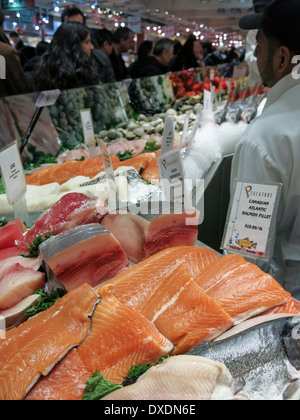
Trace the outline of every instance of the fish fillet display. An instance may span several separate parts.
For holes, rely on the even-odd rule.
[[[99,295],[89,285],[84,285],[74,291],[67,294],[49,309],[30,319],[20,326],[7,332],[7,339],[0,342],[0,400],[22,400],[40,377],[48,375],[55,365],[74,347],[78,346],[87,336],[91,327],[90,317],[92,316],[95,306],[99,301]]]
[[[191,351],[189,355],[197,355],[221,362],[225,364],[233,377],[234,379],[242,378],[244,382],[242,394],[250,400],[273,400],[292,399],[297,389],[293,389],[294,382],[300,379],[300,352],[299,327],[300,317],[292,317],[275,319],[252,327],[221,341],[201,344]]]
[[[159,252],[114,277],[108,284],[113,284],[114,288],[114,295],[122,302],[141,310],[149,298],[149,294],[154,292],[164,277],[174,270],[174,265],[181,262],[186,262],[190,276],[194,279],[210,265],[221,258],[213,251],[203,247],[174,247]]]
[[[99,293],[101,297],[101,302],[97,307],[92,320],[92,330],[90,334],[83,344],[78,348],[78,352],[88,370],[93,373],[97,370],[109,381],[115,383],[119,383],[123,381],[132,366],[157,362],[163,357],[171,353],[173,349],[172,343],[163,336],[146,318],[133,308],[123,304],[113,296],[113,287],[109,286],[104,286]]]
[[[40,169],[31,174],[26,176],[26,183],[29,185],[34,185],[39,186],[49,184],[55,182],[59,183],[61,185],[68,181],[68,180],[77,176],[82,176],[90,178],[93,178],[105,169],[102,157],[101,156],[96,158],[89,158],[83,161],[68,161],[64,163],[52,165],[48,167]],[[117,165],[120,161],[119,158],[115,156],[111,156],[112,163]]]
[[[82,399],[86,381],[98,370],[107,380],[121,384],[132,367],[138,364],[154,363],[172,352],[173,346],[164,336],[160,334],[150,322],[136,310],[124,305],[112,295],[112,287],[102,287],[101,301],[97,306],[92,318],[92,328],[90,334],[82,344],[67,355],[51,372],[47,377],[41,378],[26,399],[33,400],[71,400]]]
[[[175,265],[173,269],[169,274],[164,276],[156,286],[154,290],[150,291],[149,295],[140,310],[142,314],[154,324],[160,332],[168,338],[175,345],[174,354],[184,354],[202,342],[207,341],[211,341],[232,327],[234,323],[232,319],[213,298],[204,293],[191,277],[186,266],[185,261],[179,265]]]
[[[8,265],[4,265],[0,270],[0,310],[8,309],[17,304],[37,291],[45,286],[45,278],[44,274],[33,269],[25,267],[18,263]]]
[[[164,361],[163,363],[151,368],[134,384],[120,389],[104,397],[103,400],[144,400],[148,401],[169,400],[228,400],[233,399],[236,391],[236,387],[235,382],[229,371],[224,364],[200,357],[194,356],[173,356]]]
[[[191,216],[184,212],[178,214],[172,213],[159,216],[150,221],[138,215],[127,212],[126,214],[119,213],[117,214],[107,214],[100,223],[115,236],[121,244],[127,255],[130,260],[135,263],[139,262],[165,249],[178,246],[194,246],[196,242],[198,234],[198,224],[189,225],[188,220]],[[194,210],[194,221],[199,219],[199,212]]]
[[[78,353],[77,348],[71,350],[63,360],[57,364],[48,376],[42,377],[29,393],[25,399],[28,400],[35,400],[39,401],[43,400],[60,401],[65,400],[72,401],[81,400],[83,396],[86,384],[86,382],[91,378],[91,373],[86,368]]]
[[[93,224],[78,227],[51,238],[40,246],[40,251],[56,276],[68,291],[73,290],[83,284],[86,283],[94,287],[113,277],[129,265],[128,259],[120,244],[113,235],[98,224]]]
[[[12,248],[16,246],[16,242],[21,240],[23,239],[23,235],[27,230],[24,224],[18,219],[14,220],[16,221],[11,221],[6,225],[2,227],[0,227],[0,250],[4,250],[8,248]]]
[[[43,213],[41,217],[37,220],[32,229],[25,234],[24,239],[19,243],[25,248],[31,245],[37,236],[44,235],[50,232],[55,236],[65,231],[84,224],[98,223],[106,212],[104,203],[100,200],[92,199],[80,193],[70,193],[61,198],[52,208]]]
[[[241,322],[247,319],[264,312],[271,308],[288,303],[290,301],[291,295],[287,292],[269,275],[261,271],[259,267],[246,261],[242,256],[236,255],[228,255],[221,258],[208,268],[196,278],[196,282],[205,292],[218,301],[224,310],[234,319],[235,323]]]

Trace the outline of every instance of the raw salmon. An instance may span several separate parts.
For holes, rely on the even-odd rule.
[[[83,344],[78,348],[78,352],[85,365],[92,374],[97,370],[108,380],[115,383],[121,383],[124,379],[131,368],[136,365],[154,363],[158,361],[163,357],[171,353],[173,349],[172,343],[156,330],[152,323],[147,320],[144,316],[134,309],[121,303],[113,294],[113,287],[109,286],[102,286],[100,291],[101,301],[97,307],[93,316],[92,323],[92,330],[90,334]]]
[[[103,286],[101,290],[101,301],[97,306],[92,318],[92,329],[88,337],[79,347],[68,354],[47,377],[41,378],[26,399],[45,400],[59,400],[82,399],[86,381],[98,370],[107,380],[121,384],[131,368],[137,364],[154,363],[173,351],[173,345],[165,337],[161,335],[149,321],[136,310],[124,305],[114,297],[110,286]]]
[[[29,393],[26,398],[26,400],[32,400],[43,401],[47,400],[56,401],[72,401],[81,400],[84,394],[86,383],[91,378],[91,373],[86,368],[80,357],[76,348],[71,350],[65,358],[56,366],[54,368],[48,376],[42,377]]]
[[[105,204],[100,200],[92,199],[80,193],[71,193],[64,196],[50,209],[43,213],[33,226],[31,230],[26,233],[23,240],[19,242],[25,249],[30,246],[37,236],[44,235],[51,232],[54,236],[73,228],[83,225],[94,223],[98,223],[106,212]]]
[[[0,343],[0,400],[22,400],[40,377],[48,375],[53,368],[72,348],[78,346],[87,336],[91,327],[90,318],[99,300],[99,295],[89,285],[84,285],[79,288],[67,294],[49,309],[30,319],[17,328],[10,330],[7,334],[7,339]]]
[[[36,186],[45,185],[53,182],[57,182],[61,185],[68,181],[68,180],[77,176],[84,176],[92,178],[104,170],[104,165],[102,157],[95,158],[89,158],[83,161],[68,161],[64,163],[52,165],[46,168],[40,169],[31,174],[26,176],[26,183],[29,185],[38,185]],[[112,163],[116,164],[120,162],[119,158],[115,156],[111,156]]]
[[[291,295],[287,292],[269,275],[261,271],[258,266],[248,262],[241,256],[237,255],[227,255],[215,262],[202,273],[195,280],[204,291],[218,301],[226,312],[234,319],[235,323],[239,323],[245,320],[277,306],[285,304],[290,301]]]
[[[174,247],[161,251],[119,274],[106,283],[114,284],[114,295],[124,303],[132,306],[140,310],[149,297],[149,293],[153,292],[163,278],[173,271],[174,265],[179,262],[186,262],[190,274],[193,279],[201,273],[208,266],[220,258],[214,251],[201,247]]]
[[[210,341],[222,334],[234,325],[232,318],[228,315],[216,301],[205,293],[195,282],[189,273],[185,262],[174,266],[172,271],[161,278],[160,282],[156,285],[155,289],[150,292],[148,297],[140,310],[142,314],[154,324],[160,332],[164,335],[175,345],[174,354],[184,354],[202,342],[206,341]]]
[[[142,174],[145,169],[149,166],[151,162],[156,161],[156,157],[154,153],[144,153],[134,158],[129,159],[122,162],[116,163],[113,164],[114,170],[115,170],[120,167],[126,166],[135,168],[139,174]]]

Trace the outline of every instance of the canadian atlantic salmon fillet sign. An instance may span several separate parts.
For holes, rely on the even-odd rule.
[[[228,250],[232,253],[239,253],[246,254],[250,257],[263,260],[270,260],[274,236],[274,228],[275,226],[282,184],[273,184],[267,185],[256,183],[237,181],[235,192],[229,210],[228,217],[223,240],[222,249]]]

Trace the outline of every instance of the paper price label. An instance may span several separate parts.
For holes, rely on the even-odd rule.
[[[104,142],[100,140],[99,144],[104,164],[107,182],[108,182],[109,194],[108,202],[110,210],[113,211],[116,209],[117,191],[116,183],[115,178],[114,171],[110,155]]]
[[[84,140],[87,147],[91,146],[96,143],[95,142],[95,137],[91,112],[91,111],[92,110],[89,109],[85,110],[81,110],[81,117],[83,128]]]
[[[209,116],[210,115],[213,113],[213,96],[212,92],[208,91],[209,90],[204,89],[204,112],[205,116]]]
[[[167,117],[165,121],[165,127],[164,132],[161,149],[161,155],[163,155],[167,153],[172,150],[174,142],[175,130],[175,119],[172,117]]]
[[[274,233],[281,189],[283,185],[279,184],[265,185],[238,181],[228,217],[223,241],[222,248],[230,251],[234,253],[239,253],[248,254],[249,257],[257,259],[268,260],[271,258],[271,254],[275,237]]]
[[[168,154],[163,155],[159,155],[157,159],[159,167],[161,184],[164,200],[176,202],[184,203],[185,191],[185,184],[184,186],[185,177],[183,165],[182,160],[181,151],[182,150],[178,149],[167,153]]]
[[[22,161],[20,155],[17,141],[0,150],[0,166],[2,175],[4,182],[7,198],[10,203],[11,204],[15,203],[23,197],[27,190],[27,186]]]

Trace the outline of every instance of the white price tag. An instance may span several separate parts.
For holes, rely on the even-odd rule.
[[[164,155],[160,155],[157,159],[159,167],[160,175],[160,179],[163,195],[163,199],[167,201],[171,201],[176,202],[183,203],[186,195],[185,190],[185,177],[183,165],[182,161],[181,150],[177,149],[178,150],[171,151]]]
[[[238,253],[247,254],[247,256],[255,259],[270,260],[275,236],[276,220],[282,184],[265,185],[238,181],[233,199],[230,208],[223,241],[222,248],[234,253]]]
[[[94,132],[92,116],[90,108],[85,110],[81,110],[81,117],[83,128],[84,139],[86,146],[91,147],[89,146],[93,146],[95,143],[95,136]]]
[[[213,112],[213,101],[212,92],[208,91],[209,90],[204,89],[204,115],[206,116],[210,116]]]
[[[109,207],[112,211],[116,209],[116,204],[117,196],[116,198],[117,190],[116,183],[113,166],[110,156],[110,155],[104,142],[100,141],[99,144],[104,164],[106,176],[108,184],[109,192]]]
[[[175,130],[175,119],[172,117],[166,117],[165,124],[164,134],[163,137],[161,149],[161,155],[163,155],[167,153],[172,150],[174,142]]]
[[[23,167],[22,161],[20,155],[17,141],[4,148],[0,151],[0,166],[3,179],[8,200],[11,204],[15,203],[23,197],[27,190],[26,180]]]

